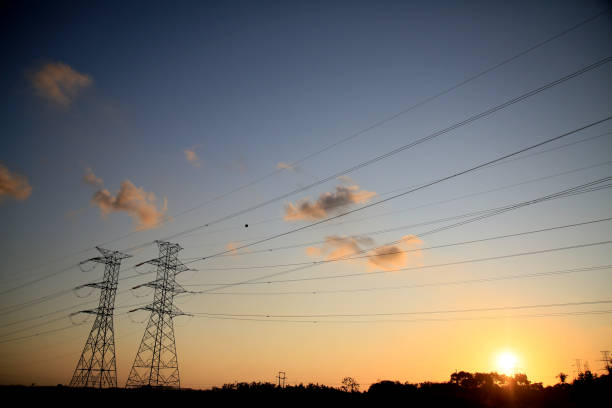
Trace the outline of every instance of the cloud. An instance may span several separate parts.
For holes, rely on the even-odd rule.
[[[95,175],[90,167],[89,167],[85,169],[85,173],[82,178],[82,181],[85,183],[95,187],[101,187],[103,184],[103,180]]]
[[[244,244],[242,244],[238,242],[228,242],[230,243],[226,244],[226,249],[229,251],[233,254],[237,254],[241,251],[246,252],[250,252],[248,248],[237,249]]]
[[[374,244],[374,240],[368,237],[363,237],[355,236],[345,237],[335,235],[325,237],[325,243],[320,247],[315,247],[311,246],[306,248],[306,252],[309,256],[316,257],[323,257],[327,260],[335,260],[354,255],[363,251],[362,246],[370,246]]]
[[[89,87],[93,82],[92,78],[85,74],[80,73],[64,63],[58,62],[52,62],[46,64],[39,70],[33,73],[30,78],[33,86],[41,96],[51,101],[63,106],[69,106],[83,89]]]
[[[348,206],[365,202],[369,200],[377,194],[375,192],[360,190],[356,184],[349,186],[337,186],[334,192],[328,192],[321,194],[317,200],[313,202],[307,199],[304,199],[295,204],[289,202],[285,206],[285,214],[284,218],[286,221],[307,220],[317,220],[325,218],[331,213],[338,212]]]
[[[354,180],[350,177],[346,175],[342,175],[337,177],[338,180],[345,184],[349,184],[350,185],[355,184]]]
[[[200,167],[201,163],[200,164],[200,159],[195,150],[196,149],[185,149],[184,152],[186,159],[189,163],[195,167]]]
[[[374,241],[371,237],[357,236],[343,237],[335,235],[325,237],[325,242],[322,246],[318,247],[311,246],[306,248],[307,255],[314,257],[320,257],[326,260],[335,260],[352,257],[354,255],[358,255],[354,261],[364,264],[370,270],[392,270],[405,267],[413,260],[422,257],[422,252],[417,248],[423,243],[420,239],[413,235],[404,236],[397,244],[381,246],[370,251],[365,250],[364,247],[370,246],[374,245]]]
[[[130,180],[126,180],[121,183],[120,189],[114,197],[107,189],[101,189],[96,192],[91,199],[91,203],[99,207],[102,215],[105,216],[112,212],[121,211],[125,211],[136,221],[135,229],[140,230],[155,228],[161,225],[166,218],[164,215],[167,210],[167,200],[165,197],[162,207],[158,208],[156,204],[156,198],[154,194],[150,192],[146,192],[143,188],[137,188]]]
[[[368,262],[368,266],[372,269],[392,270],[406,267],[412,259],[422,257],[422,252],[417,247],[422,245],[422,241],[417,237],[413,235],[408,235],[403,237],[399,243],[392,245],[388,245],[377,248],[372,251],[370,255],[374,255],[367,258]]]
[[[31,194],[32,189],[26,177],[10,171],[7,167],[0,163],[0,203],[6,197],[11,197],[16,200],[22,201],[27,199]]]
[[[277,165],[277,169],[281,169],[294,171],[295,169],[295,167],[287,163],[283,162],[278,162]]]

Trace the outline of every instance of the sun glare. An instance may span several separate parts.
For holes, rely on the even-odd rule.
[[[514,374],[516,368],[517,360],[516,355],[510,352],[503,352],[498,356],[497,361],[499,371],[504,374],[509,375]]]

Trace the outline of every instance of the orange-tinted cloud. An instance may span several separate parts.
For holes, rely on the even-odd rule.
[[[331,213],[338,212],[351,205],[366,202],[377,194],[371,191],[359,190],[359,187],[355,185],[349,186],[337,186],[334,192],[328,192],[321,194],[317,200],[312,202],[308,199],[304,199],[295,204],[289,203],[285,205],[285,214],[284,218],[286,221],[307,220],[317,220],[325,218]]]
[[[368,266],[372,269],[392,270],[402,268],[407,266],[411,260],[422,257],[422,251],[418,250],[418,246],[422,245],[422,241],[417,237],[413,235],[408,235],[403,237],[398,244],[382,246],[373,250],[370,254],[371,256],[367,258]]]
[[[277,169],[292,170],[292,171],[295,170],[295,167],[287,163],[283,162],[278,162],[277,165]]]
[[[26,177],[10,171],[7,167],[0,163],[0,203],[6,197],[11,197],[16,200],[22,201],[27,199],[31,194],[32,189]]]
[[[60,105],[69,106],[83,89],[91,85],[94,82],[90,76],[80,73],[64,63],[58,62],[52,62],[46,64],[39,70],[32,74],[30,78],[33,86],[41,96]]]
[[[325,243],[320,247],[315,247],[311,246],[306,248],[306,251],[309,256],[316,257],[323,257],[328,260],[333,260],[351,256],[363,251],[362,246],[368,246],[373,245],[374,240],[368,237],[359,237],[357,236],[343,237],[335,235],[325,237]]]
[[[86,167],[85,173],[82,178],[82,181],[85,183],[95,187],[101,187],[103,184],[103,180],[94,174],[92,169],[88,167],[87,169]]]
[[[103,217],[114,211],[126,211],[136,222],[135,228],[139,230],[155,228],[161,225],[165,218],[164,215],[167,209],[167,201],[165,197],[163,205],[160,209],[156,205],[156,198],[153,193],[144,191],[144,189],[136,187],[131,181],[126,180],[121,183],[120,189],[114,197],[107,189],[102,189],[97,191],[92,198],[91,203],[99,207]]]
[[[413,235],[404,236],[397,244],[383,246],[367,251],[363,247],[374,245],[374,239],[367,237],[355,237],[357,236],[343,237],[334,235],[325,237],[325,242],[322,246],[318,247],[311,246],[306,248],[306,253],[312,257],[319,257],[329,260],[336,260],[344,258],[350,258],[356,254],[354,261],[364,264],[371,270],[392,270],[405,267],[412,261],[421,257],[423,253],[417,248],[423,243],[420,239]]]
[[[241,251],[245,252],[249,252],[249,249],[247,248],[237,249],[244,244],[242,244],[238,242],[230,242],[226,244],[226,249],[229,251],[233,254],[237,254]]]
[[[342,182],[342,183],[351,185],[355,184],[354,180],[349,176],[345,175],[341,175],[336,178]]]
[[[186,159],[189,163],[195,167],[200,167],[201,163],[200,164],[200,159],[195,150],[196,149],[185,149],[184,152]]]

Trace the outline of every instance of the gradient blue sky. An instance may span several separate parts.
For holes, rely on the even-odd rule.
[[[0,35],[3,53],[0,75],[1,164],[27,178],[33,193],[23,202],[6,197],[0,204],[0,278],[5,289],[73,265],[95,254],[94,246],[110,241],[107,248],[125,249],[200,225],[325,177],[453,124],[611,55],[612,17],[609,13],[450,93],[339,146],[228,197],[165,222],[162,226],[117,239],[134,230],[132,219],[122,211],[103,216],[90,201],[96,189],[81,182],[86,168],[91,168],[113,195],[125,179],[156,195],[158,206],[165,197],[171,217],[273,171],[279,162],[290,163],[443,90],[606,9],[605,1],[425,2],[188,2],[162,3],[10,2],[2,8]],[[608,315],[409,323],[334,323],[318,324],[192,319],[176,325],[183,385],[207,387],[237,380],[272,380],[276,371],[286,370],[289,382],[318,382],[333,385],[349,374],[364,384],[387,378],[405,381],[446,380],[454,369],[496,371],[495,356],[507,348],[519,355],[519,366],[534,380],[553,384],[558,371],[571,372],[574,358],[586,359],[595,367],[599,351],[610,348],[612,317]],[[378,195],[438,178],[610,116],[612,104],[612,67],[609,63],[479,121],[350,174],[354,184]],[[260,249],[321,240],[330,235],[349,236],[461,214],[534,198],[611,174],[612,137],[607,135],[554,151],[483,170],[371,208],[339,220],[254,247]],[[375,313],[608,300],[612,283],[609,269],[566,276],[420,289],[321,295],[209,295],[180,299],[179,306],[187,312],[312,314],[316,313]],[[358,278],[232,289],[227,291],[309,291],[404,285],[611,264],[610,245],[492,262]],[[540,204],[422,239],[426,246],[610,217],[612,195],[606,189]],[[91,323],[68,330],[0,345],[0,383],[60,383],[69,379]],[[186,249],[180,254],[186,259],[222,251],[229,242],[251,242],[307,223],[282,221],[284,204],[335,190],[337,180],[175,240]],[[423,253],[409,265],[422,265],[609,240],[609,222],[594,225]],[[32,76],[53,62],[65,64],[92,80],[66,106],[42,97],[33,85]],[[98,279],[101,268],[85,275],[75,267],[56,276],[1,296],[2,308]],[[198,268],[280,264],[312,260],[302,248],[269,253],[227,257],[193,264]],[[119,382],[124,383],[144,328],[124,316],[116,318]],[[185,284],[238,281],[278,270],[190,271],[179,279]],[[4,325],[84,301],[71,294],[0,317]],[[342,262],[294,273],[286,277],[306,277],[368,270],[362,264]],[[68,319],[30,330],[40,319],[1,329],[0,340],[68,325]],[[437,205],[422,205],[585,167],[590,168],[504,190]],[[551,144],[548,148],[606,133],[612,126],[609,122]],[[418,227],[372,236],[378,245],[429,229]],[[156,255],[156,246],[149,245],[124,262],[125,268]],[[118,296],[117,306],[144,302],[152,296],[144,290],[144,300],[127,293]],[[200,158],[198,168],[187,161],[183,151],[193,149]],[[151,277],[147,275],[120,285],[120,291]],[[593,306],[558,311],[594,310]]]

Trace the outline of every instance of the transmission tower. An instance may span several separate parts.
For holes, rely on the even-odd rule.
[[[611,361],[610,356],[610,352],[606,350],[604,351],[600,351],[602,358],[600,361],[602,361],[604,364],[604,368],[603,370],[610,372],[610,365]]]
[[[148,263],[157,266],[157,275],[154,281],[134,287],[136,288],[144,286],[154,288],[154,300],[150,305],[132,310],[146,310],[151,312],[147,325],[130,373],[127,380],[126,387],[140,387],[144,386],[180,388],[180,381],[173,322],[174,317],[185,314],[172,304],[176,294],[185,292],[184,288],[177,284],[175,278],[178,273],[188,270],[188,268],[178,260],[178,253],[182,248],[177,244],[166,242],[156,241],[159,248],[159,257],[141,264]]]
[[[575,359],[575,368],[576,366],[575,374],[575,378],[581,377],[580,376],[580,374],[582,374],[581,364],[581,360],[579,359]]]
[[[278,387],[281,388],[285,388],[286,374],[284,371],[279,371],[278,374],[277,379],[278,377]]]
[[[82,262],[79,265],[89,262],[101,263],[105,265],[103,278],[101,282],[90,283],[79,287],[86,287],[97,288],[101,290],[99,304],[96,309],[84,310],[76,313],[86,313],[96,315],[95,320],[84,347],[69,385],[73,387],[97,387],[102,388],[117,387],[116,363],[113,322],[114,305],[118,282],[121,260],[131,256],[117,251],[112,251],[96,247],[102,256],[92,258]]]

